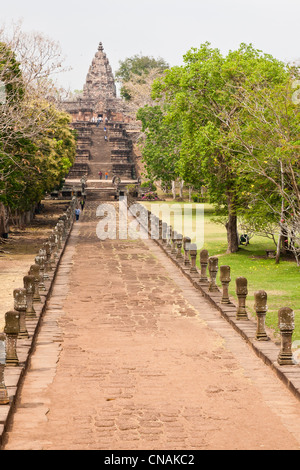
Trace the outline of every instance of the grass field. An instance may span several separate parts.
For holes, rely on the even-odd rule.
[[[266,249],[275,250],[274,242],[266,238],[255,236],[250,240],[250,244],[246,246],[241,246],[239,251],[234,254],[226,254],[227,245],[226,232],[225,227],[216,223],[212,220],[215,216],[213,207],[208,204],[204,204],[204,246],[208,251],[210,256],[218,256],[219,260],[219,266],[224,265],[229,265],[231,269],[230,295],[235,298],[235,279],[240,276],[245,276],[248,280],[248,289],[249,293],[247,299],[248,310],[251,315],[255,315],[254,308],[254,293],[258,290],[265,290],[268,295],[268,312],[266,318],[266,325],[277,332],[278,312],[279,308],[284,307],[289,307],[293,309],[295,313],[295,330],[293,336],[293,341],[300,340],[300,268],[292,261],[281,261],[276,265],[275,260],[266,257]],[[177,209],[174,217],[182,217],[182,211]],[[153,209],[157,203],[143,203],[149,208],[153,204]],[[168,202],[168,204],[184,204],[176,202],[177,203]],[[216,280],[220,286],[219,276]],[[199,256],[197,256],[197,262],[199,266]],[[182,234],[188,236],[188,232]]]

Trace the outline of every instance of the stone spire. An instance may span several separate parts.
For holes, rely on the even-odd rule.
[[[107,100],[111,99],[116,98],[116,88],[114,78],[111,67],[104,51],[102,43],[100,41],[98,48],[88,72],[83,90],[83,95],[84,99],[92,99],[100,103],[105,107]]]

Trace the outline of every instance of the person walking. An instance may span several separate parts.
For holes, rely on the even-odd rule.
[[[108,172],[105,172],[105,180],[109,179],[108,178]]]
[[[99,171],[98,175],[99,173],[99,178],[101,181],[102,177],[102,171]]]
[[[79,219],[80,213],[81,212],[79,208],[77,208],[75,209],[75,213],[76,221],[80,220]]]

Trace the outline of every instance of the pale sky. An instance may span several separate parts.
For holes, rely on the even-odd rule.
[[[140,54],[163,58],[171,65],[181,65],[183,55],[192,47],[198,48],[201,44],[207,41],[224,53],[231,49],[237,49],[241,42],[252,43],[254,47],[285,61],[293,61],[300,58],[299,26],[300,16],[300,0],[135,0],[53,0],[46,2],[39,0],[1,0],[0,24],[22,20],[23,30],[29,32],[33,30],[39,31],[59,42],[66,59],[66,65],[72,67],[72,71],[59,76],[59,83],[67,88],[73,89],[82,89],[88,69],[100,41],[103,43],[104,49],[114,72],[118,69],[119,61],[136,54]]]

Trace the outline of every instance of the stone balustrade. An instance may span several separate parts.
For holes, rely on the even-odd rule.
[[[15,398],[13,391],[16,387],[6,386],[5,377],[11,368],[17,369],[18,373],[13,374],[14,380],[19,380],[25,367],[26,367],[30,349],[36,331],[45,309],[53,280],[68,237],[73,225],[75,212],[78,202],[75,196],[70,203],[66,211],[59,219],[48,239],[40,248],[34,262],[30,267],[27,274],[23,278],[23,287],[17,288],[13,291],[14,304],[13,309],[5,313],[5,324],[3,333],[0,333],[0,405],[12,405]],[[19,351],[22,356],[22,361],[19,357]],[[28,351],[27,352],[24,359],[24,351]]]
[[[223,265],[218,268],[218,257],[210,255],[205,248],[199,251],[200,271],[197,267],[197,245],[191,242],[191,238],[177,233],[172,227],[161,220],[148,211],[148,223],[144,223],[144,229],[151,235],[153,226],[150,222],[155,217],[157,226],[160,227],[159,236],[151,236],[161,247],[170,258],[202,293],[206,297],[220,310],[222,314],[245,338],[248,334],[250,321],[247,310],[246,302],[248,294],[248,282],[246,277],[239,276],[235,280],[236,287],[235,292],[238,304],[235,306],[229,295],[229,285],[231,281],[231,266]],[[281,307],[278,313],[278,323],[281,339],[281,345],[276,362],[278,366],[295,365],[297,364],[293,357],[292,348],[292,335],[295,327],[293,309],[286,307]],[[271,341],[266,332],[265,321],[268,309],[267,304],[267,293],[261,290],[254,293],[254,308],[256,316],[256,325],[255,332],[251,339],[256,350],[255,342]],[[222,289],[221,293],[217,285],[217,277],[218,271]],[[207,274],[207,267],[209,271],[209,278]],[[227,309],[231,314],[226,314]]]

